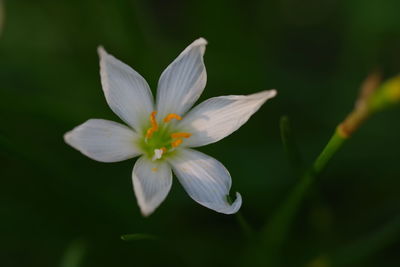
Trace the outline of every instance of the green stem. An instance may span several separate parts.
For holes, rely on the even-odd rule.
[[[289,231],[294,218],[302,202],[310,188],[315,182],[318,176],[325,168],[336,152],[342,147],[345,142],[360,126],[369,116],[379,110],[400,102],[400,75],[382,85],[374,94],[362,95],[358,100],[356,107],[336,129],[330,140],[316,159],[309,170],[304,172],[300,180],[291,191],[283,203],[263,229],[261,233],[261,244],[260,251],[256,250],[256,258],[261,257],[267,261],[263,263],[266,266],[277,266],[279,257],[282,250],[283,243]],[[292,149],[289,142],[290,134],[290,130],[287,119],[281,119],[281,132],[285,150]],[[365,94],[366,87],[362,90]],[[294,158],[292,154],[291,158]]]
[[[262,258],[267,260],[266,266],[277,266],[280,252],[284,241],[289,231],[294,218],[306,194],[315,181],[318,174],[322,171],[333,156],[341,147],[347,138],[342,137],[339,131],[337,129],[323,150],[317,158],[311,168],[302,175],[301,179],[291,191],[286,199],[263,230],[261,235],[262,241],[262,247],[260,253],[262,253]]]
[[[234,215],[236,215],[236,219],[239,225],[242,230],[244,236],[248,239],[250,239],[253,233],[253,231],[251,225],[250,225],[242,214],[241,211],[239,211]],[[232,204],[232,200],[230,196],[228,194],[226,197],[229,204]]]
[[[338,129],[337,129],[331,138],[328,143],[320,154],[315,161],[313,165],[314,176],[318,175],[326,166],[326,165],[332,157],[343,144],[343,143],[348,139],[343,137],[340,133]]]

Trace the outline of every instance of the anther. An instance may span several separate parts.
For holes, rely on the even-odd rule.
[[[157,113],[157,111],[153,111],[150,115],[150,118],[151,128],[148,129],[146,133],[146,139],[148,139],[152,137],[153,133],[157,131],[158,129],[158,125],[155,117]]]
[[[182,120],[182,117],[174,113],[172,113],[168,114],[164,119],[164,123],[165,121],[166,123],[172,120],[172,119],[181,120]]]
[[[191,133],[181,132],[176,132],[178,133],[173,133],[171,134],[171,138],[187,138],[191,137],[192,134]]]
[[[171,146],[174,148],[178,147],[181,143],[182,145],[183,140],[181,139],[177,139],[171,143]]]

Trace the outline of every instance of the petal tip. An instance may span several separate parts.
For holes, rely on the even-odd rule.
[[[229,215],[237,213],[241,207],[242,203],[242,198],[240,193],[238,192],[236,192],[236,199],[224,209],[219,211],[218,212]]]
[[[72,131],[68,131],[70,132],[66,132],[63,136],[64,142],[68,144],[69,145],[71,145],[72,135]]]
[[[152,214],[153,214],[156,209],[158,208],[161,203],[157,205],[150,205],[143,200],[142,197],[138,197],[138,195],[143,195],[140,193],[135,191],[135,193],[137,200],[138,205],[141,213],[143,217],[148,217]],[[135,186],[139,186],[138,184]]]
[[[147,218],[148,217],[154,212],[154,210],[150,210],[145,208],[142,208],[140,205],[140,209],[142,216]]]
[[[276,96],[277,94],[277,90],[276,89],[273,89],[269,90],[269,97],[272,98]]]
[[[271,90],[266,90],[259,93],[259,94],[263,95],[263,99],[264,98],[267,100],[272,98],[276,96],[277,94],[277,90],[275,89],[269,89]],[[257,95],[256,93],[255,95]]]
[[[206,48],[204,47],[208,44],[207,40],[202,37],[200,37],[191,43],[182,53],[183,54],[184,54],[191,50],[196,48],[200,49],[201,54],[204,55],[205,51]]]
[[[108,54],[107,53],[103,46],[101,45],[100,44],[97,48],[98,55],[101,57],[104,55]]]
[[[208,43],[208,42],[205,38],[201,37],[197,39],[192,43],[195,45],[207,45]]]
[[[242,203],[242,197],[240,193],[238,192],[236,192],[236,198],[234,202],[233,202],[231,206],[232,208],[232,212],[231,214],[238,212],[238,211],[241,207]]]
[[[266,90],[250,95],[249,94],[249,99],[259,99],[263,103],[270,99],[274,98],[277,94],[277,91],[274,89],[270,89],[272,90]]]

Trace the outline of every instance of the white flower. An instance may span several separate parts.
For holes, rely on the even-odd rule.
[[[218,141],[234,132],[249,119],[251,115],[257,111],[265,101],[277,95],[275,90],[265,91],[245,96],[225,96],[215,97],[203,102],[190,111],[188,111],[200,96],[205,86],[207,77],[203,59],[207,41],[200,37],[186,48],[167,68],[162,74],[158,84],[157,96],[155,104],[150,88],[144,78],[131,68],[106,52],[103,48],[99,47],[101,83],[108,105],[129,127],[111,121],[99,119],[91,119],[65,134],[64,139],[70,145],[92,159],[103,162],[117,162],[141,155],[135,164],[132,175],[134,190],[142,214],[146,216],[151,214],[167,196],[172,184],[172,169],[188,195],[200,204],[221,213],[232,214],[239,210],[242,200],[240,194],[236,192],[236,199],[232,204],[227,199],[231,185],[231,176],[225,167],[215,159],[190,148],[203,146]]]

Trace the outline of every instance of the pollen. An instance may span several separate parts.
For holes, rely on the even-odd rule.
[[[152,168],[152,170],[151,168],[152,172],[157,172],[159,170],[156,168]]]
[[[174,113],[172,113],[168,114],[164,119],[164,123],[165,121],[166,123],[172,120],[172,119],[181,120],[182,120],[182,117]]]
[[[173,133],[171,134],[171,138],[175,139],[176,138],[187,138],[191,137],[192,134],[191,133],[183,132],[176,132],[178,133]]]
[[[153,133],[157,131],[158,129],[158,125],[155,117],[157,113],[157,111],[153,111],[150,115],[150,118],[151,128],[148,129],[146,133],[146,139],[150,139],[152,137]]]

